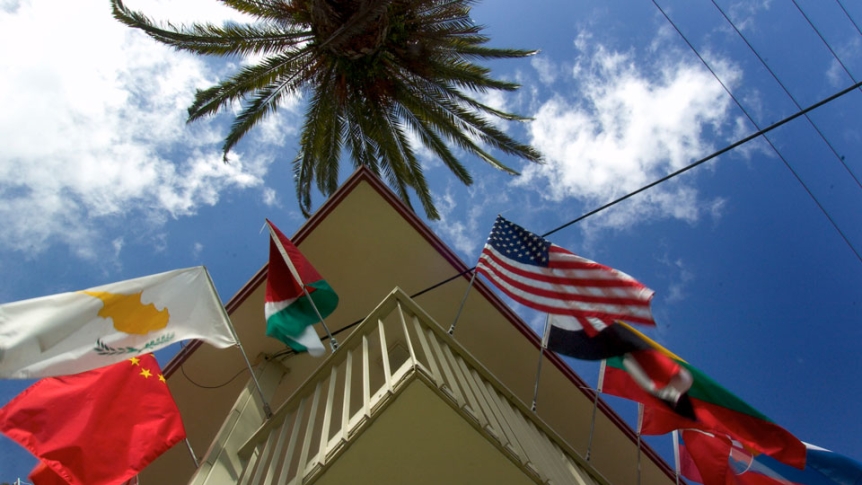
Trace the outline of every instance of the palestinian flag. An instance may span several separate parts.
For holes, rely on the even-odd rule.
[[[338,303],[338,297],[336,293],[285,235],[267,219],[271,234],[269,262],[265,298],[265,315],[267,323],[266,335],[281,341],[297,352],[308,351],[311,355],[318,356],[325,354],[325,349],[313,325],[330,315],[335,309]]]
[[[603,392],[645,404],[641,433],[647,435],[661,435],[677,429],[697,429],[718,434],[725,434],[752,449],[770,456],[786,464],[800,468],[804,468],[806,452],[804,444],[794,436],[730,392],[696,368],[662,348],[666,354],[670,356],[691,375],[693,381],[687,393],[695,419],[687,418],[671,410],[659,399],[642,388],[627,370],[622,357],[614,357],[607,360],[607,366],[603,378]]]
[[[677,362],[678,358],[626,323],[618,321],[605,327],[594,336],[590,336],[577,318],[561,315],[551,315],[547,349],[563,355],[585,360],[600,360],[620,356],[626,368],[643,390],[656,397],[666,404],[668,409],[694,420],[694,415],[686,393],[692,382],[690,373]]]

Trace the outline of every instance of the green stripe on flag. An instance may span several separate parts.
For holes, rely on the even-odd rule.
[[[673,359],[680,365],[688,370],[692,375],[693,383],[687,394],[691,399],[695,399],[754,417],[772,423],[770,419],[752,407],[702,372],[686,362],[679,359]],[[622,356],[607,359],[607,365],[624,371]]]
[[[296,339],[305,332],[306,328],[312,326],[320,321],[317,313],[307,297],[303,294],[291,304],[268,318],[266,335],[280,340],[286,343],[296,350],[305,352],[306,348],[296,342]],[[324,318],[333,312],[338,303],[338,296],[325,280],[320,280],[308,285],[311,298],[320,313]]]

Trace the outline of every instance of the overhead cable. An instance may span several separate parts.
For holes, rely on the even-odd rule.
[[[786,159],[768,137],[764,135],[764,139],[811,198],[858,259],[862,264],[862,256],[821,203]],[[651,0],[656,7],[664,16],[704,65],[712,74],[756,129],[761,132],[758,124],[738,100],[688,39],[662,8],[658,4],[656,0]],[[808,112],[805,111],[796,113],[800,116]],[[858,86],[858,83],[853,84]]]
[[[797,110],[802,109],[799,103],[789,90],[770,67],[765,60],[757,51],[726,13],[717,3],[716,0],[712,0],[713,4],[758,59],[763,66],[769,73],[795,105]],[[855,182],[859,188],[862,188],[862,184],[859,179],[846,163],[845,158],[839,154],[832,144],[807,113],[805,117],[823,141],[829,148],[835,157]]]
[[[846,9],[842,2],[840,0],[836,0],[836,1],[848,19],[853,25],[858,33],[862,36],[862,31],[858,25]]]

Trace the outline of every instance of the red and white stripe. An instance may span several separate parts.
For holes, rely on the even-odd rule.
[[[477,271],[486,276],[506,294],[514,300],[531,308],[553,314],[567,315],[577,318],[589,335],[594,335],[617,320],[650,325],[655,325],[650,308],[653,291],[625,273],[578,256],[556,245],[549,246],[549,267],[519,263],[498,252],[490,244],[486,244],[479,259]]]

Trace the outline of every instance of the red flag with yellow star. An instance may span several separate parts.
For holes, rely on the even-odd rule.
[[[0,410],[0,431],[34,454],[44,466],[71,485],[95,485],[120,483],[133,477],[156,458],[186,436],[179,412],[156,360],[150,353],[109,366],[75,375],[42,379],[21,393]]]

